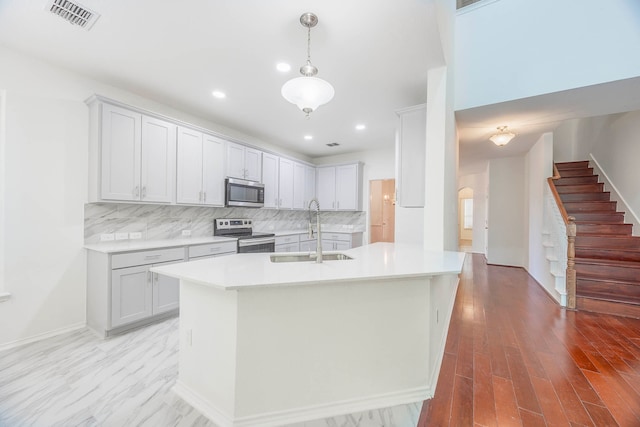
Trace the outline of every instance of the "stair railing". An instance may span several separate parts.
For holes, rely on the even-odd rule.
[[[566,284],[567,308],[575,309],[576,305],[576,282],[575,259],[575,240],[577,228],[574,216],[568,216],[555,185],[555,181],[561,177],[555,165],[553,166],[554,175],[548,179],[549,194],[547,204],[550,211],[548,216],[554,247],[559,248],[557,255],[562,265],[566,265]]]

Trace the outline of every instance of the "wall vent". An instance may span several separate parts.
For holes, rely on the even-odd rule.
[[[341,145],[340,144],[336,142],[334,142],[332,143],[325,144],[329,147],[333,147]]]
[[[93,11],[78,3],[67,0],[47,0],[46,9],[73,25],[77,25],[87,30],[88,30],[93,26],[100,16],[100,15]]]

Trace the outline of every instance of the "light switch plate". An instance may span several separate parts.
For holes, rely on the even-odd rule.
[[[114,241],[115,239],[115,235],[112,233],[105,233],[100,235],[100,241],[104,242],[107,241]]]
[[[130,232],[129,234],[129,238],[133,240],[134,239],[141,239],[142,235],[142,233],[140,232]]]
[[[125,240],[129,238],[129,234],[125,232],[126,233],[122,233],[122,232],[120,233],[115,233],[115,240]]]

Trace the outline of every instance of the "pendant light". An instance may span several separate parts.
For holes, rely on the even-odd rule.
[[[492,142],[498,146],[503,146],[510,142],[516,135],[513,133],[507,131],[507,126],[497,126],[498,133],[493,135],[489,138]]]
[[[312,13],[304,13],[300,18],[300,23],[307,28],[307,62],[299,69],[302,76],[290,80],[283,85],[281,91],[282,96],[289,102],[294,104],[305,113],[307,117],[320,106],[329,102],[333,97],[335,92],[333,86],[329,83],[319,78],[315,77],[318,72],[318,68],[312,65],[310,57],[310,36],[311,28],[317,25],[318,19],[316,15]]]

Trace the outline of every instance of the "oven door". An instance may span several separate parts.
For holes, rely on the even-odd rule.
[[[257,182],[243,180],[231,178],[227,178],[225,188],[225,205],[229,207],[237,206],[240,207],[252,207],[259,208],[264,206],[264,184]]]
[[[238,239],[238,253],[264,253],[275,252],[275,237],[267,237],[264,238]]]

